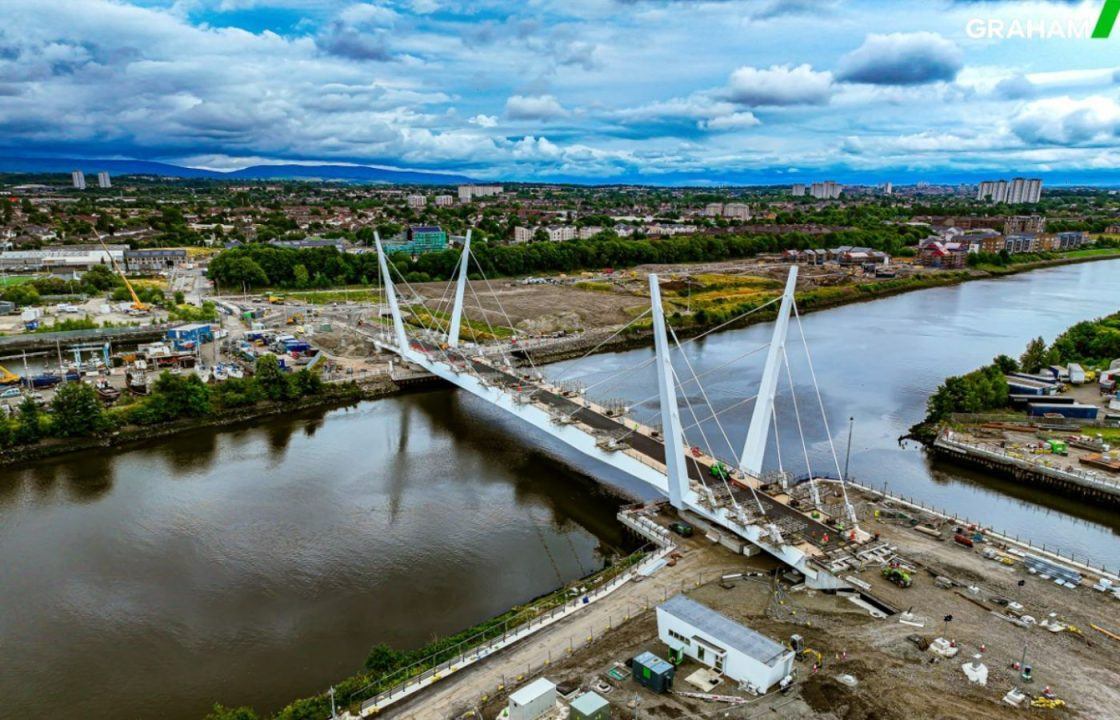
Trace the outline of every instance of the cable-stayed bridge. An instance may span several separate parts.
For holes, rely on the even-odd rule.
[[[848,496],[831,437],[828,442],[837,476],[827,480],[809,475],[796,484],[786,472],[763,474],[763,459],[771,430],[777,426],[775,398],[783,368],[792,391],[793,381],[786,349],[791,316],[795,311],[796,266],[792,266],[780,298],[774,328],[742,451],[733,462],[719,460],[702,428],[714,421],[723,437],[727,437],[696,373],[664,316],[658,276],[649,275],[650,309],[653,328],[660,426],[645,424],[629,416],[627,408],[611,403],[595,403],[583,390],[550,381],[533,368],[516,367],[510,356],[513,346],[507,343],[463,344],[461,338],[472,254],[468,231],[450,298],[448,321],[426,325],[422,317],[435,318],[428,312],[409,315],[415,327],[409,328],[396,288],[404,280],[384,251],[379,237],[375,238],[383,287],[392,322],[378,337],[379,347],[514,415],[574,449],[663,493],[679,512],[690,513],[758,547],[803,573],[809,586],[826,589],[847,587],[839,572],[881,549],[876,540],[860,528]],[[702,446],[688,443],[678,401],[678,391],[689,386],[698,388],[709,408],[708,417],[700,421],[691,405],[685,405],[703,439]],[[839,487],[841,502],[824,505],[821,488],[826,481]],[[670,353],[675,345],[689,372],[682,381]],[[795,417],[808,464],[801,414],[794,403]],[[824,411],[809,358],[809,366],[822,416]]]

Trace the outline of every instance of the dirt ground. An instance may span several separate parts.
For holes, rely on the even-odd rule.
[[[714,581],[687,591],[691,597],[783,643],[795,632],[823,656],[823,667],[814,673],[811,661],[796,662],[796,688],[787,695],[773,692],[739,707],[674,695],[655,695],[628,678],[620,681],[606,675],[611,667],[647,649],[664,658],[667,649],[657,640],[655,614],[648,609],[548,669],[546,676],[560,684],[587,689],[604,680],[612,689],[605,696],[613,706],[613,717],[672,718],[731,717],[831,718],[849,720],[1014,718],[1025,714],[1098,719],[1120,717],[1120,643],[1090,628],[1090,623],[1120,632],[1120,602],[1086,587],[1070,590],[981,556],[978,550],[938,541],[889,520],[870,520],[865,525],[899,547],[899,554],[917,567],[912,588],[902,589],[881,578],[878,567],[866,567],[857,577],[871,585],[871,594],[924,620],[924,629],[900,623],[897,615],[880,620],[843,597],[807,589],[774,596],[769,578],[736,580],[729,589]],[[1052,613],[1081,631],[1052,633],[1040,627],[1021,628],[995,616],[989,609],[1005,610],[991,600],[996,596],[1019,601],[1027,613],[1040,620]],[[1014,685],[1035,697],[1048,685],[1068,706],[1058,710],[1013,708],[1000,700]],[[917,646],[915,639],[926,643],[942,635],[957,642],[960,654],[949,660]],[[989,671],[987,687],[970,684],[960,668],[977,653]],[[700,665],[688,660],[678,669],[674,690],[697,691],[683,680]],[[1034,682],[1024,683],[1010,665],[1024,656],[1034,671]],[[506,701],[504,694],[482,708],[482,718],[494,717]],[[960,582],[961,586],[943,590],[933,583],[937,574]],[[726,681],[713,691],[720,694],[744,695]],[[856,678],[855,688],[836,678],[844,674]]]

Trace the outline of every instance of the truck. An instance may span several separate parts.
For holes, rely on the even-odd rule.
[[[891,565],[883,566],[881,573],[884,578],[901,588],[909,588],[912,584],[912,577],[910,573],[899,567]]]
[[[1070,384],[1075,385],[1080,385],[1086,382],[1087,378],[1085,370],[1078,363],[1071,363],[1068,367],[1068,375]]]

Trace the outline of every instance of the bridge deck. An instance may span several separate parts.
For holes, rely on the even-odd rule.
[[[637,456],[648,464],[665,467],[665,447],[663,441],[654,436],[655,431],[634,421],[612,417],[592,403],[567,397],[560,390],[525,375],[519,375],[495,366],[482,357],[469,357],[462,352],[413,339],[414,346],[431,356],[444,356],[447,362],[461,371],[468,368],[483,380],[520,396],[521,400],[542,407],[555,417],[565,417],[597,434],[614,439],[621,451]],[[757,510],[756,497],[764,509],[767,522],[778,526],[786,540],[810,555],[818,556],[860,543],[851,541],[846,534],[789,505],[788,495],[775,496],[760,490],[757,478],[736,476],[730,484],[732,496],[737,503],[750,510]],[[718,484],[709,472],[719,460],[701,452],[688,454],[687,470],[690,478],[696,485]],[[713,487],[717,494],[727,496],[723,488]]]

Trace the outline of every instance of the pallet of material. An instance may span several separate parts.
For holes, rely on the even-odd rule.
[[[1106,457],[1099,453],[1092,453],[1079,458],[1080,463],[1096,468],[1116,473],[1120,473],[1120,458],[1114,457]]]

